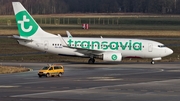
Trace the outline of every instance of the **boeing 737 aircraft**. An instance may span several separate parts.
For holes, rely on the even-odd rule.
[[[148,58],[152,59],[151,63],[154,64],[154,60],[161,60],[163,56],[164,57],[169,55],[173,53],[171,49],[167,47],[163,44],[155,41],[139,39],[117,38],[105,38],[101,37],[97,38],[79,37],[72,37],[72,36],[67,30],[67,33],[68,37],[63,37],[62,38],[60,34],[57,35],[46,32],[43,30],[41,28],[27,11],[22,5],[20,2],[13,2],[13,7],[20,36],[14,35],[14,39],[15,38],[18,40],[19,44],[32,48],[42,51],[59,55],[72,56],[76,56],[90,58],[88,62],[88,63],[92,64],[95,63],[95,59],[101,59],[105,61],[120,62],[124,58]]]

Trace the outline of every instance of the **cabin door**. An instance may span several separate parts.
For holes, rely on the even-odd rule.
[[[48,49],[48,44],[49,44],[47,40],[45,41],[44,42],[44,50],[47,51]]]
[[[150,43],[148,45],[148,52],[152,52],[153,50],[153,45],[154,44]]]

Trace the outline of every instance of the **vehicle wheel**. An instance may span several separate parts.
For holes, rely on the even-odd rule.
[[[46,77],[50,77],[51,75],[48,73],[47,72]]]
[[[62,75],[62,73],[60,73],[59,72],[58,77],[61,77]]]
[[[38,75],[40,79],[42,76],[42,75]]]

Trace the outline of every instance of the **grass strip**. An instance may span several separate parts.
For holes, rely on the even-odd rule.
[[[0,66],[0,74],[7,74],[16,73],[29,71],[29,69],[28,68],[20,67],[6,66]]]

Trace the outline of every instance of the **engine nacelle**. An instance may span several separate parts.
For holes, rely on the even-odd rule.
[[[122,61],[122,54],[120,53],[115,53],[111,52],[113,53],[107,52],[103,54],[103,60],[106,61],[113,61],[118,62]]]

